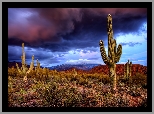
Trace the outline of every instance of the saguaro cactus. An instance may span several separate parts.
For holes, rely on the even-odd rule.
[[[36,71],[36,75],[39,75],[40,69],[40,63],[37,58],[37,64]]]
[[[24,75],[23,80],[26,81],[27,79],[27,74],[31,71],[33,70],[34,66],[34,55],[32,56],[32,60],[29,70],[28,69],[26,66],[25,61],[25,56],[24,47],[24,43],[22,43],[22,54],[21,58],[22,62],[22,66],[23,67],[19,68],[17,62],[16,64],[18,71],[21,75]]]
[[[40,64],[37,58],[37,69],[41,68],[40,67]]]
[[[125,79],[129,79],[131,76],[131,72],[132,62],[129,62],[129,59],[128,61],[125,65],[124,68],[125,66],[124,70],[125,68],[124,73]]]
[[[24,43],[22,43],[22,54],[21,58],[22,62],[22,66],[23,67],[19,68],[17,62],[16,65],[17,69],[19,73],[23,76],[24,74],[24,79],[22,80],[27,80],[27,73],[26,75],[27,68],[25,62],[25,56],[24,47]]]
[[[24,47],[24,43],[22,43],[22,54],[21,58],[22,62],[22,71],[24,75],[26,74],[26,70],[27,70],[25,62],[25,54]]]
[[[111,87],[112,85],[112,90],[115,90],[116,88],[116,65],[115,63],[119,62],[122,52],[122,45],[119,44],[117,49],[116,47],[117,47],[116,41],[117,40],[113,39],[112,21],[112,18],[110,14],[108,14],[107,19],[107,25],[108,41],[108,58],[107,56],[104,45],[103,41],[101,39],[99,44],[100,46],[100,50],[102,58],[105,64],[108,65],[109,69],[109,75],[112,83]]]
[[[77,75],[77,73],[74,67],[73,72],[74,79]]]

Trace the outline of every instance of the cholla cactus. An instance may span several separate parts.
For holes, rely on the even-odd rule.
[[[119,62],[122,52],[122,45],[119,44],[117,49],[116,46],[117,48],[117,46],[115,38],[114,40],[113,37],[112,22],[112,18],[110,14],[108,14],[107,19],[107,25],[108,41],[108,58],[107,56],[104,45],[103,41],[101,39],[99,44],[100,46],[100,50],[102,58],[105,64],[108,65],[109,69],[109,75],[111,79],[112,83],[112,90],[115,90],[116,88],[116,65],[115,63]]]

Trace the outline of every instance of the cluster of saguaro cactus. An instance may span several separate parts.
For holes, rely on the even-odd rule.
[[[104,45],[103,41],[101,39],[99,44],[100,46],[100,50],[102,58],[105,64],[108,65],[109,69],[109,74],[112,84],[111,83],[112,89],[112,91],[116,89],[116,63],[119,62],[122,52],[122,45],[119,44],[117,49],[116,47],[117,47],[116,41],[117,40],[113,39],[112,21],[112,16],[109,14],[108,13],[107,20],[107,25],[108,41],[108,56],[107,56]]]
[[[16,64],[17,69],[20,74],[24,76],[23,80],[26,81],[27,79],[27,74],[31,72],[33,70],[34,66],[34,54],[32,57],[32,61],[30,65],[30,66],[29,70],[26,66],[27,66],[25,62],[25,56],[24,47],[24,43],[22,43],[22,54],[21,58],[22,62],[22,66],[20,69],[17,63]]]
[[[22,62],[22,66],[19,70],[18,64],[16,63],[17,68],[19,73],[22,75],[24,75],[24,79],[26,79],[26,75],[27,69],[25,61],[25,56],[24,47],[24,43],[22,43],[22,54],[21,58]]]
[[[129,79],[131,76],[131,74],[132,70],[131,72],[132,62],[129,62],[129,59],[128,61],[124,66],[124,75],[125,79]]]

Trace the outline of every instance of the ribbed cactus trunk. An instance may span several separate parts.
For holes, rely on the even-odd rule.
[[[107,25],[108,41],[108,57],[107,57],[103,41],[101,39],[100,42],[100,50],[102,58],[105,64],[108,65],[109,69],[109,76],[111,80],[112,84],[111,83],[112,89],[112,93],[116,88],[116,64],[120,59],[122,52],[122,45],[118,45],[118,48],[116,48],[117,46],[116,41],[117,40],[113,39],[112,21],[112,18],[110,14],[107,17]]]
[[[22,43],[22,57],[21,55],[22,63],[22,71],[24,75],[24,76],[23,80],[26,81],[27,79],[26,70],[25,57],[24,47],[24,43]]]
[[[37,58],[37,69],[40,69],[40,64]]]
[[[132,62],[129,62],[129,59],[128,61],[124,66],[124,79],[128,81],[129,79],[129,85],[131,88],[132,80],[132,73],[131,75],[132,69],[131,71],[132,67]]]
[[[116,64],[115,64],[109,68],[109,74],[111,81],[112,85],[111,83],[111,86],[114,91],[116,88]]]
[[[25,57],[24,47],[24,43],[22,43],[22,57],[21,55],[22,63],[22,70],[23,74],[26,74],[26,70]]]
[[[37,77],[39,75],[40,65],[39,61],[38,60],[37,58],[37,62],[36,73]]]
[[[25,64],[25,56],[24,47],[24,43],[22,43],[22,57],[21,55],[22,63],[23,67]]]
[[[131,76],[131,74],[132,70],[131,72],[132,62],[129,62],[129,59],[128,61],[125,65],[124,68],[125,66],[124,70],[125,68],[124,72],[125,71],[124,75],[125,74],[124,76],[126,77],[124,78],[128,80]]]

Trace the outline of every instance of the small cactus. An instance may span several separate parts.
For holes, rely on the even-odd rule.
[[[131,74],[132,70],[131,72],[132,62],[129,62],[129,59],[128,61],[124,66],[124,73],[125,79],[127,79],[128,80],[131,76]]]
[[[40,69],[40,64],[37,58],[37,69]]]
[[[76,77],[77,75],[77,73],[75,69],[73,69],[73,76]]]

